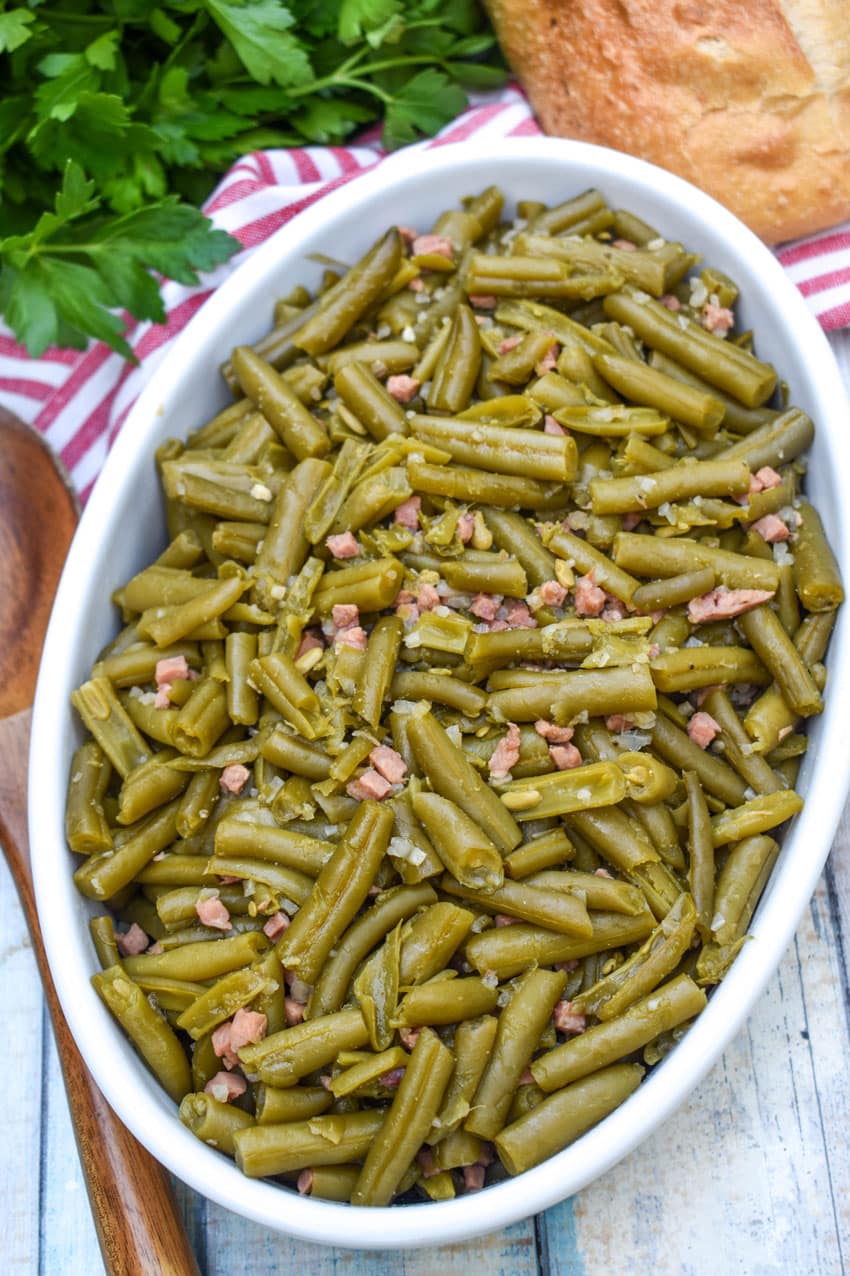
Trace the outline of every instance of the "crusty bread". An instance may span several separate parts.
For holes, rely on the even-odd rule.
[[[642,157],[674,171],[718,198],[770,243],[821,230],[850,216],[850,0],[485,0],[506,56],[523,85],[545,132],[600,143]]]

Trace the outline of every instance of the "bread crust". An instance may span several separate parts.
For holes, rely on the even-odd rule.
[[[647,0],[485,0],[503,49],[547,133],[599,143],[648,159],[683,176],[724,203],[770,244],[812,233],[850,217],[850,4],[843,0]]]

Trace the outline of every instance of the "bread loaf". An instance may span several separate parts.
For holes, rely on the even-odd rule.
[[[772,243],[814,232],[850,217],[850,0],[485,0],[506,56],[521,82],[546,132],[603,144],[648,159],[683,176],[723,202],[764,239]]]

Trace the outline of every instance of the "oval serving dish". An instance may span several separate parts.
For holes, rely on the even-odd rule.
[[[790,828],[741,954],[686,1037],[617,1111],[573,1145],[532,1170],[482,1192],[446,1202],[365,1210],[299,1196],[274,1183],[247,1179],[227,1158],[200,1143],[178,1120],[177,1111],[108,1014],[89,983],[98,966],[86,926],[93,907],[76,892],[64,836],[65,795],[70,759],[83,734],[70,708],[70,695],[117,628],[110,593],[156,555],[167,540],[152,452],[168,436],[183,436],[228,403],[228,391],[215,370],[236,344],[255,342],[270,326],[273,301],[299,283],[316,286],[322,269],[306,256],[319,251],[354,261],[390,223],[425,226],[443,209],[494,182],[504,191],[509,218],[519,199],[556,203],[595,185],[612,205],[628,208],[739,282],[739,323],[755,330],[758,355],[775,364],[794,402],[813,417],[817,433],[809,459],[808,496],[818,508],[845,578],[850,574],[850,532],[842,515],[840,475],[848,469],[848,407],[839,373],[822,332],[771,252],[722,207],[683,181],[646,163],[595,146],[543,138],[464,144],[403,152],[325,198],[279,231],[221,286],[177,341],[128,416],[92,495],[67,560],[45,645],[32,729],[30,834],[38,905],[54,981],[78,1046],[109,1102],[140,1141],[175,1174],[202,1194],[256,1222],[309,1241],[360,1248],[393,1249],[455,1242],[505,1226],[566,1198],[603,1173],[651,1133],[692,1092],[742,1024],[783,955],[815,886],[838,823],[850,774],[850,724],[842,708],[850,691],[850,662],[843,614],[832,638],[825,712],[813,725],[798,786],[807,803]]]

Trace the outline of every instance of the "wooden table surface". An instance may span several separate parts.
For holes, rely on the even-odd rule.
[[[472,1276],[627,1276],[653,1272],[660,1276],[839,1276],[850,1268],[850,808],[848,804],[829,862],[790,949],[750,1019],[695,1095],[665,1126],[600,1181],[547,1213],[476,1242],[404,1253],[375,1253],[324,1248],[286,1239],[247,1222],[176,1184],[186,1222],[204,1276],[339,1276]],[[0,962],[7,1037],[0,1128],[0,1269],[15,1276],[99,1276],[103,1271],[68,1119],[63,1087],[28,940],[6,868],[0,864]],[[830,338],[850,390],[850,331]]]

